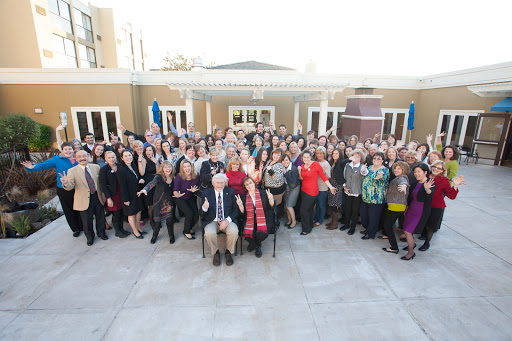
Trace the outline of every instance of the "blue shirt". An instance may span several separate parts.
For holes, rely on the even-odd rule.
[[[41,171],[55,168],[57,175],[57,187],[63,188],[60,178],[59,174],[66,172],[71,168],[79,164],[76,160],[73,164],[70,159],[66,157],[60,155],[51,158],[41,163],[35,165],[33,169],[24,168],[29,172]]]

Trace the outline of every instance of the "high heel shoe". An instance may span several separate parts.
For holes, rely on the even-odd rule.
[[[390,253],[398,254],[399,250],[393,250],[389,248],[382,248],[383,251]]]
[[[136,238],[139,239],[143,239],[144,238],[142,234],[138,235],[140,236],[135,235],[135,233],[133,233]]]
[[[194,237],[196,236],[190,235],[190,237],[186,236],[188,235],[184,233],[183,235],[188,239],[191,240],[197,239]]]
[[[408,261],[414,258],[415,257],[415,253],[413,253],[413,255],[409,258],[405,257],[407,256],[402,256],[401,259],[404,260]]]
[[[401,250],[408,251],[409,249],[409,247],[407,246],[405,247]],[[417,246],[415,242],[413,249],[416,248],[416,247]]]

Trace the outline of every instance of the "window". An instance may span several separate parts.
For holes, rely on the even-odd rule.
[[[79,54],[80,56],[81,68],[96,68],[95,50],[82,44],[78,44]]]
[[[53,37],[53,45],[54,57],[56,61],[56,67],[67,68],[77,68],[77,60],[76,55],[75,46],[73,41],[54,34]]]
[[[447,133],[442,139],[442,144],[445,145],[450,144],[471,147],[474,139],[478,113],[483,113],[483,110],[441,110],[440,112],[436,136],[443,132]]]
[[[327,118],[325,129],[325,131],[329,130],[336,123],[336,136],[341,136],[342,124],[342,120],[345,109],[344,107],[328,107]],[[301,133],[304,135],[307,134],[307,131],[313,130],[318,137],[319,125],[319,121],[320,107],[308,107],[308,119],[307,130]]]
[[[173,126],[177,129],[182,128],[187,130],[186,107],[178,106],[159,106],[160,109],[158,122],[161,124],[161,131],[164,136],[170,131],[168,124],[167,114],[169,111],[172,115],[172,120]],[[149,126],[154,122],[154,118],[152,108],[152,106],[148,106]]]
[[[75,8],[74,9],[74,16],[76,27],[76,32],[77,36],[85,40],[87,40],[93,43],[93,35],[92,31],[91,18],[87,15],[79,10]]]
[[[122,138],[122,132],[117,129],[117,124],[121,123],[119,107],[72,107],[71,110],[74,129],[76,138],[82,140],[84,139],[86,133],[91,132],[95,135],[95,142],[103,142],[103,139],[110,143],[110,132]]]
[[[268,107],[248,106],[229,106],[229,119],[230,125],[234,130],[238,130],[245,127],[249,131],[255,131],[255,127],[257,122],[262,122],[265,126],[269,126],[269,122],[270,120],[274,121],[275,115],[275,107],[273,106]]]
[[[70,8],[69,4],[61,0],[50,0],[48,1],[50,13],[50,17],[53,25],[58,28],[68,33],[73,34],[73,31],[71,21]]]

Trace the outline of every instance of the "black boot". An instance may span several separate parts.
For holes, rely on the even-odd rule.
[[[122,220],[120,223],[118,222],[112,224],[114,228],[115,232],[115,236],[121,238],[125,238],[130,234],[128,233],[122,233],[124,232],[122,231],[127,232],[122,229],[122,222],[123,224]]]
[[[155,231],[154,230],[150,243],[153,244],[155,243],[158,237],[158,235],[159,233]]]
[[[173,218],[166,220],[167,226],[167,227],[169,238],[169,243],[172,244],[175,242],[174,229],[174,218]]]

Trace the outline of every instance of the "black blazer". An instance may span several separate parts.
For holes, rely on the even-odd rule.
[[[424,203],[423,208],[422,215],[419,222],[415,229],[414,233],[421,233],[425,226],[431,211],[431,204],[432,198],[436,187],[431,188],[431,194],[427,194],[425,189],[423,185],[419,189],[417,196],[417,200]],[[418,182],[414,177],[414,181],[410,181],[410,186],[408,198],[408,204],[409,206],[413,199],[412,194]]]
[[[215,188],[209,188],[202,192],[202,196],[201,203],[199,210],[201,214],[203,228],[210,223],[216,218],[217,204],[217,199],[215,195]],[[224,214],[225,218],[230,217],[232,221],[236,224],[239,213],[238,205],[236,203],[235,192],[233,188],[228,187],[224,187],[223,192],[223,196]],[[204,212],[202,208],[205,200],[207,197],[209,204],[208,212]]]
[[[200,177],[200,190],[203,191],[209,188],[213,188],[212,181],[212,177],[211,173],[213,169],[217,168],[217,173],[224,173],[224,163],[219,161],[215,164],[210,160],[207,160],[202,163],[199,175]]]
[[[106,164],[104,167],[100,168],[100,172],[99,174],[102,190],[106,198],[110,198],[117,193],[118,189],[117,188],[117,182],[116,173],[113,173],[111,168],[109,164]],[[119,170],[119,165],[118,168]]]
[[[124,133],[124,135],[128,136],[133,135],[136,141],[137,140],[138,140],[144,143],[146,142],[145,136],[143,135],[139,135],[132,132],[128,130],[127,129]]]
[[[265,190],[257,190],[259,191],[263,209],[264,211],[267,228],[267,233],[274,233],[274,208],[271,206],[266,193]],[[241,224],[240,229],[242,229],[246,226],[247,216],[248,213],[245,208],[243,214],[241,212]],[[243,206],[246,208],[247,193],[240,196],[243,202]],[[254,214],[254,212],[249,212],[249,214]],[[250,198],[249,196],[249,200],[251,200]]]
[[[139,190],[139,186],[138,181],[142,178],[139,173],[137,168],[133,167],[134,172],[135,170],[136,176],[125,164],[120,164],[116,173],[117,180],[119,181],[121,198],[123,203],[126,202],[131,202],[135,201],[137,197],[137,193]]]

